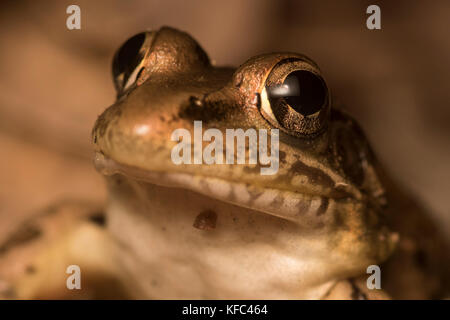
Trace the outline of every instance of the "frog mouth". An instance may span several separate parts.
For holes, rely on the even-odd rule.
[[[94,159],[95,169],[107,177],[118,174],[131,179],[158,186],[190,190],[210,198],[271,215],[297,223],[319,225],[334,224],[336,210],[343,206],[363,206],[370,202],[372,208],[376,208],[377,213],[381,210],[374,200],[360,198],[360,194],[356,195],[346,194],[328,193],[302,193],[285,189],[280,189],[267,186],[256,186],[243,182],[238,182],[210,176],[179,172],[151,171],[120,163],[105,156],[102,152],[97,152]]]
[[[398,240],[398,235],[390,230],[385,223],[383,217],[383,210],[369,199],[356,199],[355,197],[337,198],[333,194],[326,195],[302,193],[268,187],[257,187],[245,183],[227,180],[220,178],[176,172],[151,171],[123,164],[98,153],[94,161],[97,170],[106,176],[121,176],[120,182],[119,192],[125,188],[131,188],[138,196],[137,201],[147,201],[141,197],[147,197],[147,190],[153,192],[156,187],[192,192],[223,204],[230,205],[230,211],[235,206],[249,210],[258,215],[265,215],[281,219],[291,223],[306,237],[317,235],[326,235],[328,246],[334,248],[338,246],[344,246],[345,254],[353,256],[366,255],[370,261],[382,261],[393,251]],[[182,205],[190,208],[189,202]],[[378,250],[372,250],[373,246],[377,246]],[[172,201],[178,201],[176,197]]]

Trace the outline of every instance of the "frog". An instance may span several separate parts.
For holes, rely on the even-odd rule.
[[[185,32],[168,26],[154,31],[144,31],[130,38],[117,50],[112,62],[112,76],[117,95],[116,101],[99,116],[92,131],[95,168],[104,176],[109,199],[105,206],[73,200],[63,202],[45,209],[37,217],[23,225],[0,245],[0,295],[9,299],[291,299],[423,299],[440,297],[449,292],[448,246],[437,226],[423,207],[395,183],[379,163],[361,127],[334,99],[322,72],[314,61],[305,55],[291,52],[273,52],[252,57],[237,68],[216,66],[195,39]],[[180,129],[194,132],[196,123],[223,135],[229,130],[275,132],[278,144],[267,153],[277,154],[277,170],[272,174],[262,174],[263,163],[225,163],[221,162],[177,163],[173,160],[174,149],[182,140],[173,139],[173,133]],[[81,288],[69,291],[67,267],[74,265],[81,270]],[[369,287],[369,266],[381,266],[381,288]],[[215,148],[215,155],[226,159],[226,148]],[[211,137],[200,141],[200,147],[207,147],[213,141]],[[242,150],[247,158],[251,150],[250,141]],[[183,139],[185,145],[193,145],[195,141]]]

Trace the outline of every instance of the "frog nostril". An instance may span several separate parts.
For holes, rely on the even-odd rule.
[[[203,100],[197,97],[193,96],[192,95],[189,99],[190,104],[200,107],[204,106],[203,105]]]

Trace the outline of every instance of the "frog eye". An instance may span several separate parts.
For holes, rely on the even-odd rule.
[[[316,68],[307,62],[298,60],[289,60],[279,64],[273,68],[268,77],[264,88],[261,94],[261,113],[269,122],[276,126],[293,135],[300,136],[309,136],[317,134],[324,128],[328,114],[329,108],[329,98],[328,89],[325,82]]]
[[[153,32],[142,32],[128,39],[116,52],[113,59],[112,70],[114,83],[118,97],[125,92],[133,85],[142,73],[145,67],[145,63],[151,44],[153,36]]]

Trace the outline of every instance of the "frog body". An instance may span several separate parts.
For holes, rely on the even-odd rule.
[[[330,92],[319,68],[311,59],[297,53],[270,53],[251,58],[237,69],[211,66],[208,56],[192,37],[175,29],[164,27],[157,31],[141,33],[130,39],[118,50],[113,63],[113,75],[118,100],[101,114],[92,131],[96,169],[105,176],[109,195],[104,227],[88,228],[92,223],[82,215],[74,219],[77,232],[61,241],[74,248],[86,234],[99,241],[93,248],[102,259],[79,259],[76,253],[68,255],[63,252],[67,247],[39,251],[41,265],[57,258],[59,265],[80,263],[81,270],[87,269],[92,278],[103,272],[117,284],[117,291],[130,298],[183,299],[332,299],[385,298],[389,296],[382,290],[368,290],[364,285],[367,266],[383,264],[394,253],[403,239],[388,214],[400,214],[386,208],[386,185],[366,138],[357,124],[349,115],[333,106]],[[277,130],[279,163],[276,174],[262,175],[260,163],[173,163],[172,154],[177,142],[171,139],[173,132],[181,128],[193,133],[195,121],[201,121],[203,128],[216,130],[224,136],[231,129]],[[22,279],[13,291],[20,297],[40,297],[39,286],[22,294],[20,288],[27,282]],[[406,285],[395,285],[395,274],[390,286],[396,297],[401,297]],[[93,281],[85,290],[95,296],[101,286]],[[439,289],[434,285],[422,295],[429,298]],[[226,144],[223,150],[214,149],[226,158]],[[34,279],[49,279],[36,272]],[[207,140],[200,141],[204,148],[210,144]],[[247,145],[245,150],[247,157],[251,147]]]

